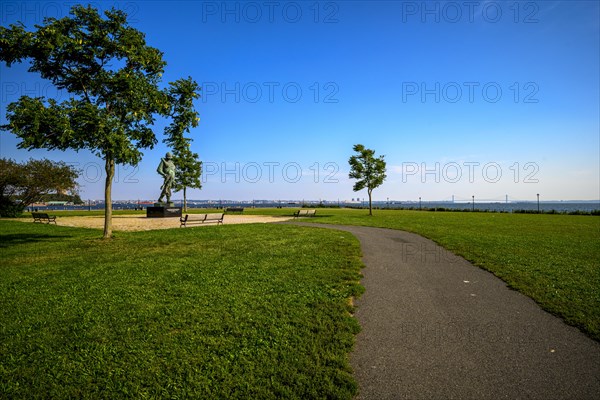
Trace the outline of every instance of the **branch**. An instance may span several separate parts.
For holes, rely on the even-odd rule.
[[[85,84],[84,84],[82,79],[80,77],[80,81],[83,91],[83,92],[88,103],[93,104],[88,94]]]

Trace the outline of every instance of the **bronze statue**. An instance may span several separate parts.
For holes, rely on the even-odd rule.
[[[163,177],[164,181],[161,187],[161,193],[158,202],[161,203],[164,196],[166,195],[166,199],[167,203],[170,203],[171,195],[172,194],[171,189],[174,183],[175,179],[175,173],[176,169],[175,165],[172,160],[172,154],[168,151],[163,159],[161,157],[161,161],[156,171]]]

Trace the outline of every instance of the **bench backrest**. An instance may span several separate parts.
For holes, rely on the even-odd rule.
[[[49,215],[47,213],[43,213],[33,212],[32,214],[33,218],[40,218],[49,219]]]
[[[223,219],[224,214],[222,213],[213,213],[209,214],[206,214],[206,219],[204,220],[218,220]]]

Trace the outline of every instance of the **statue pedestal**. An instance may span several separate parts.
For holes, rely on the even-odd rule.
[[[175,207],[175,206],[174,202],[155,202],[154,205],[154,207],[171,207],[171,208]]]
[[[173,203],[166,203],[162,205],[156,205],[160,203],[155,203],[155,205],[151,207],[147,207],[147,218],[154,218],[177,217],[182,217],[182,207],[177,207],[173,206]]]

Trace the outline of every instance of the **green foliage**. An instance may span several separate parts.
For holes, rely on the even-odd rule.
[[[201,189],[202,185],[200,180],[202,171],[202,162],[198,158],[198,154],[192,152],[189,147],[174,151],[174,162],[177,167],[176,176],[176,184],[175,188],[177,192],[186,188],[192,188]]]
[[[188,145],[181,148],[177,148],[174,152],[174,162],[177,167],[175,183],[175,191],[183,191],[184,211],[187,212],[187,188],[192,188],[201,189],[202,185],[201,183],[202,163],[198,158],[198,154],[191,151]]]
[[[146,44],[144,34],[128,25],[127,16],[123,11],[112,9],[104,13],[105,19],[91,6],[74,5],[69,16],[61,19],[48,18],[31,33],[21,25],[12,25],[8,28],[0,27],[0,59],[9,66],[16,62],[31,60],[29,71],[36,72],[70,94],[70,98],[61,102],[52,99],[23,97],[7,106],[7,124],[0,127],[15,134],[21,141],[18,146],[27,149],[86,149],[105,160],[106,178],[105,202],[111,204],[111,188],[115,164],[137,165],[141,161],[143,149],[152,148],[158,142],[151,128],[156,115],[173,117],[177,125],[188,122],[195,113],[192,102],[198,85],[190,79],[177,81],[164,91],[159,88],[165,63],[159,50]],[[175,101],[183,87],[184,101]],[[105,227],[105,237],[110,236],[110,222]],[[106,219],[110,220],[112,210],[107,206]],[[167,129],[168,136],[174,134]]]
[[[167,96],[157,87],[165,64],[159,50],[146,45],[143,34],[128,25],[125,13],[114,9],[105,12],[106,20],[94,8],[77,5],[71,9],[71,16],[60,19],[48,18],[33,32],[26,32],[22,26],[11,25],[10,29],[0,27],[0,40],[1,58],[7,65],[27,59],[31,60],[30,72],[39,72],[43,78],[51,80],[56,87],[67,91],[72,97],[59,103],[53,99],[23,97],[8,106],[7,118],[9,122],[3,129],[10,130],[21,139],[20,148],[75,149],[88,149],[103,158],[110,156],[116,163],[137,164],[141,158],[140,148],[152,147],[157,141],[148,125],[153,123],[153,114],[160,113],[165,114],[168,109]]]
[[[54,162],[46,159],[36,160],[31,159],[27,162],[21,164],[9,159],[1,158],[0,163],[0,217],[16,217],[31,203],[38,201],[52,193],[64,195],[68,192],[73,196],[77,186],[76,180],[79,172],[73,167],[61,162]]]
[[[186,188],[193,188],[199,189],[202,187],[200,179],[202,170],[202,163],[198,158],[198,154],[191,151],[190,144],[191,140],[185,137],[184,133],[189,132],[191,127],[197,127],[199,120],[198,114],[193,108],[193,100],[199,97],[198,91],[201,90],[196,83],[190,78],[186,79],[182,79],[172,83],[169,92],[170,103],[173,105],[173,122],[166,128],[167,138],[163,141],[173,149],[173,160],[177,168],[175,186],[175,191],[184,191],[184,203],[186,203]]]
[[[191,130],[189,129],[197,126],[199,121],[199,115],[193,108],[193,100],[201,96],[197,93],[200,89],[196,83],[191,78],[187,78],[171,83],[171,87],[169,90],[169,96],[170,102],[173,106],[173,121],[166,129],[167,137],[163,141],[173,149],[173,161],[177,168],[174,191],[183,191],[184,203],[184,211],[187,211],[187,198],[186,191],[188,187],[199,189],[202,187],[200,179],[202,170],[202,163],[198,158],[198,154],[191,151],[190,144],[191,140],[183,135]]]
[[[0,199],[0,217],[6,217],[13,218],[22,216],[23,211],[25,207],[22,203],[12,200],[9,198],[2,196]]]
[[[199,116],[193,107],[193,101],[200,97],[199,93],[200,87],[189,77],[186,79],[181,79],[170,83],[170,87],[167,92],[168,99],[172,107],[171,116],[172,114],[172,122],[165,130],[167,137],[164,142],[171,146],[174,150],[185,147],[189,144],[189,139],[185,138],[184,133],[189,132],[191,127],[197,127],[199,120]]]
[[[353,191],[359,191],[365,188],[367,189],[369,198],[369,214],[372,215],[372,191],[383,183],[386,178],[386,163],[383,156],[375,158],[375,151],[370,149],[365,148],[362,144],[357,144],[352,148],[358,154],[351,156],[349,160],[350,168],[349,178],[353,179],[357,179],[353,187]]]
[[[322,229],[266,224],[192,228],[117,234],[113,241],[99,241],[95,231],[0,220],[0,261],[3,267],[0,276],[0,398],[107,398],[280,399],[323,398],[350,399],[357,393],[348,358],[359,328],[347,299],[359,295],[360,248],[357,240],[348,233]]]

